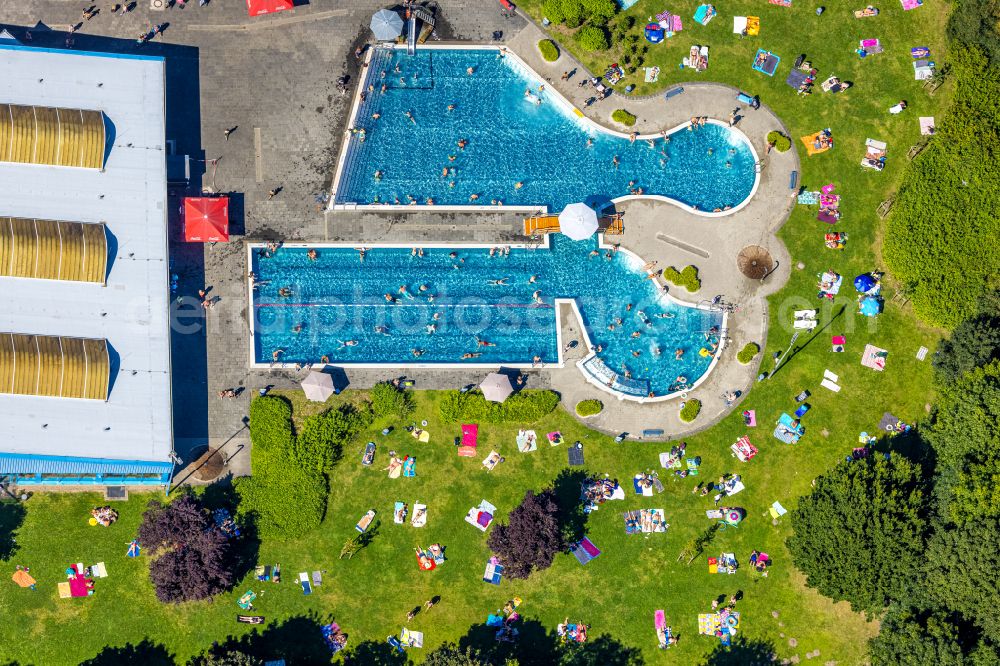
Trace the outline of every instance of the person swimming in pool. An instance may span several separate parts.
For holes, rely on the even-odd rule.
[[[593,139],[592,138],[588,138],[586,143],[586,147],[589,148],[593,147],[594,143]]]
[[[288,287],[283,287],[278,290],[279,296],[288,298],[292,296],[292,290]]]
[[[533,284],[537,283],[539,279],[539,275],[531,275],[528,280],[529,284]]]
[[[514,189],[516,190],[520,190],[523,186],[523,182],[519,181],[514,184]]]
[[[482,339],[475,335],[475,339],[478,347],[495,347],[497,344]]]
[[[480,357],[482,353],[478,352],[465,352],[461,357],[462,360],[466,360]]]
[[[679,348],[675,350],[675,360],[680,360],[683,358],[684,354],[684,350],[680,348]]]
[[[433,335],[436,331],[436,325],[435,323],[431,323],[426,326],[426,333],[429,335]]]
[[[374,327],[374,332],[385,336],[389,336],[390,334],[387,326],[381,325]]]
[[[414,349],[411,349],[411,353],[414,358],[418,358],[423,355],[426,351],[426,350],[416,348],[412,348]]]
[[[291,328],[292,333],[297,334],[301,333],[304,328],[304,324],[297,324]]]
[[[655,315],[658,318],[663,319],[667,319],[674,318],[676,314],[668,312],[664,312],[666,313],[659,313]]]
[[[532,297],[535,303],[538,304],[542,304],[543,302],[541,295],[541,290],[537,290],[533,293]]]
[[[389,293],[385,293],[384,296],[385,301],[389,303],[394,303],[396,302],[396,298],[392,295]]]
[[[459,148],[464,150],[468,143],[466,139],[462,138],[457,141],[457,145]]]
[[[508,284],[509,278],[505,277],[506,278],[488,280],[487,283],[490,286],[507,286]]]
[[[411,111],[407,110],[405,113],[406,117],[414,124],[416,124],[416,122],[413,114]]]
[[[617,169],[619,167],[620,163],[619,159],[617,155],[616,155],[614,156],[613,157],[612,162],[614,166]]]
[[[455,104],[448,104],[447,107],[446,106],[448,112],[455,110],[456,106]]]
[[[339,349],[346,347],[353,347],[358,346],[359,342],[356,340],[349,340],[345,341],[337,340],[340,344]]]
[[[662,353],[662,348],[659,346],[655,346],[652,352],[654,356],[660,356]]]
[[[312,248],[307,251],[307,256],[310,261],[316,261],[318,258],[318,253],[316,249]]]

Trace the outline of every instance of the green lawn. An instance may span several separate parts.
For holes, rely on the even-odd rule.
[[[791,524],[772,525],[765,508],[777,499],[791,509],[815,477],[849,452],[861,430],[873,431],[883,410],[916,421],[932,398],[930,363],[914,359],[917,346],[935,347],[937,333],[917,325],[908,309],[889,299],[885,313],[874,321],[855,316],[849,283],[841,300],[820,306],[825,319],[847,307],[829,328],[822,327],[774,378],[754,387],[744,406],[756,409],[760,426],[748,432],[762,453],[746,465],[729,456],[728,446],[746,431],[738,414],[688,441],[688,453],[703,457],[703,474],[695,479],[664,478],[667,492],[651,499],[631,495],[630,475],[654,467],[663,445],[631,442],[620,445],[589,431],[562,410],[532,426],[541,434],[556,429],[586,444],[586,471],[620,478],[629,492],[626,501],[606,504],[587,521],[586,531],[605,554],[583,568],[571,556],[559,556],[551,570],[495,588],[479,580],[488,556],[484,535],[462,521],[467,510],[485,497],[499,507],[501,520],[529,488],[544,488],[566,470],[566,445],[521,455],[513,443],[519,424],[481,428],[482,458],[494,447],[507,461],[488,475],[477,460],[457,458],[451,442],[459,427],[439,423],[435,393],[417,392],[416,419],[428,419],[432,442],[419,444],[398,427],[389,437],[364,433],[348,446],[334,475],[328,515],[321,529],[298,540],[262,542],[258,561],[283,565],[282,585],[245,582],[213,602],[166,606],[157,603],[147,576],[147,560],[124,557],[147,498],[138,494],[120,508],[122,519],[110,529],[87,527],[86,516],[97,495],[35,494],[16,536],[17,550],[4,565],[28,564],[40,582],[37,592],[0,584],[0,659],[29,664],[73,664],[96,655],[104,647],[152,641],[152,653],[183,660],[232,635],[246,635],[252,628],[235,622],[235,600],[248,586],[258,591],[257,609],[270,625],[256,650],[293,657],[312,654],[318,637],[310,619],[336,619],[349,634],[351,648],[398,632],[409,608],[439,594],[441,603],[408,625],[425,633],[428,648],[446,640],[481,641],[482,631],[471,629],[512,595],[522,596],[526,627],[552,632],[565,615],[591,623],[594,637],[604,634],[641,651],[648,663],[694,664],[718,645],[714,639],[697,635],[696,614],[707,610],[713,597],[742,590],[743,635],[770,643],[781,658],[820,649],[819,663],[857,664],[865,660],[865,641],[878,627],[806,588],[783,547]],[[762,352],[766,369],[772,352],[788,345],[790,311],[815,305],[815,274],[830,267],[850,278],[880,266],[878,205],[900,180],[909,146],[918,140],[917,115],[943,115],[949,87],[929,98],[912,78],[909,46],[930,45],[936,60],[943,61],[946,6],[935,2],[905,14],[897,2],[885,3],[878,18],[855,20],[849,12],[866,3],[833,2],[821,18],[800,0],[790,9],[758,2],[733,2],[706,28],[690,20],[697,2],[642,0],[631,11],[643,25],[647,16],[667,8],[685,16],[685,31],[661,45],[650,45],[650,62],[662,66],[660,86],[695,78],[725,82],[757,95],[785,120],[794,138],[830,126],[838,143],[833,151],[813,158],[803,158],[800,181],[812,189],[833,181],[843,197],[840,229],[851,235],[845,252],[825,250],[814,209],[798,208],[780,234],[795,259],[806,265],[771,302],[771,332]],[[765,580],[742,570],[732,576],[708,574],[704,555],[688,567],[675,561],[683,544],[710,524],[703,514],[713,503],[690,493],[694,484],[726,472],[741,472],[748,488],[733,501],[749,511],[744,525],[720,533],[706,555],[733,550],[743,561],[753,548],[768,552],[776,563]],[[804,52],[822,72],[856,82],[845,94],[798,97],[783,82],[795,57]],[[55,587],[67,565],[106,561],[110,576],[98,583],[96,596],[83,600],[58,600]],[[789,447],[770,437],[770,426],[802,388],[813,391],[805,439]],[[621,512],[640,507],[664,507],[671,525],[666,535],[625,536]],[[351,561],[336,559],[359,516],[375,507],[384,523],[373,543]],[[429,504],[429,525],[421,530],[392,524],[390,513],[395,500]],[[860,170],[858,163],[867,136],[889,142],[888,166],[882,174]],[[382,471],[389,448],[417,456],[417,478],[389,480]],[[448,563],[432,573],[417,572],[412,549],[436,541],[447,546]],[[657,652],[651,615],[660,607],[682,639],[668,653]],[[675,67],[693,42],[711,46],[710,70],[698,75]],[[866,341],[889,349],[888,368],[880,374],[857,364]],[[740,41],[730,30],[732,13],[761,16],[761,36]],[[783,58],[774,79],[749,69],[757,47],[769,48]],[[324,585],[306,598],[293,582],[298,571],[326,570]],[[880,37],[887,52],[861,61],[852,52],[859,37]],[[360,450],[370,437],[380,443],[376,464],[369,470],[359,464]],[[839,374],[843,391],[835,395],[818,386],[825,367]],[[831,354],[830,334],[848,334],[848,353]],[[891,117],[885,110],[901,98],[910,102],[905,114]],[[587,65],[601,71],[614,57],[584,57]],[[537,0],[523,0],[522,6],[537,15]],[[576,48],[556,30],[561,47]],[[540,640],[529,635],[524,651]],[[379,663],[371,656],[356,663]]]

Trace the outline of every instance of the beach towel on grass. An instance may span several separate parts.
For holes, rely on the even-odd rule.
[[[495,585],[500,585],[504,568],[495,558],[491,558],[487,563],[483,577],[483,581]]]
[[[867,344],[862,356],[861,365],[875,370],[880,372],[884,370],[888,353],[887,350],[879,348],[873,345]]]
[[[633,479],[633,484],[636,494],[646,496],[652,496],[654,491],[651,482],[648,486],[642,482],[646,478],[644,474],[636,474]]]
[[[310,595],[312,592],[312,588],[310,583],[309,576],[307,572],[300,572],[298,579],[304,595]]]
[[[425,526],[427,522],[427,508],[425,504],[415,503],[413,514],[411,521],[411,526],[418,528]]]
[[[393,518],[395,524],[404,524],[408,511],[404,502],[398,501],[394,504]]]
[[[586,536],[583,539],[572,546],[571,551],[574,556],[579,561],[581,565],[584,565],[601,554],[601,552]]]
[[[654,83],[658,81],[658,76],[660,72],[660,68],[655,66],[653,67],[645,67],[644,70],[645,73],[644,78],[645,83]]]
[[[534,430],[521,430],[516,439],[518,450],[523,453],[537,450],[537,436]]]

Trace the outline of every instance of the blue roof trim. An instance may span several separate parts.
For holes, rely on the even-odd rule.
[[[30,454],[0,453],[0,474],[89,474],[113,474],[117,475],[140,474],[169,474],[173,468],[173,463],[169,462],[59,456],[50,456]]]
[[[131,60],[166,61],[160,56],[129,54],[71,50],[43,47],[28,46],[21,44],[15,44],[0,42],[0,50],[8,50],[29,51],[43,53],[53,53],[65,55],[79,55]]]

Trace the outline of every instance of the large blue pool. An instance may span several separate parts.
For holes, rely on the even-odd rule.
[[[691,384],[707,370],[711,358],[699,354],[701,347],[711,347],[704,334],[721,323],[720,314],[678,305],[665,297],[645,275],[636,257],[599,248],[596,238],[577,243],[557,234],[548,247],[512,248],[507,256],[490,256],[488,247],[423,248],[423,256],[414,256],[410,248],[369,247],[362,262],[359,251],[349,247],[316,247],[316,259],[310,259],[306,248],[282,248],[269,257],[253,251],[252,268],[260,284],[253,296],[256,362],[269,363],[275,350],[284,350],[279,359],[284,363],[379,364],[457,364],[528,365],[538,356],[545,364],[559,361],[555,299],[575,299],[592,343],[602,346],[598,356],[613,373],[628,373],[636,380],[649,380],[648,390],[663,396],[681,375]],[[677,349],[685,350],[681,360],[674,359]],[[386,293],[393,295],[395,303],[386,302]]]
[[[718,125],[706,125],[692,132],[685,129],[672,133],[670,140],[634,141],[602,131],[574,115],[566,103],[538,87],[544,83],[510,56],[501,57],[496,49],[419,49],[413,57],[398,49],[377,49],[362,83],[366,93],[354,121],[354,132],[349,140],[335,194],[335,203],[426,204],[430,198],[435,205],[487,205],[497,201],[506,205],[541,206],[556,212],[571,202],[617,198],[641,187],[643,194],[664,196],[706,212],[737,206],[750,196],[756,179],[754,154],[742,134]],[[614,98],[600,103],[609,114],[616,106]],[[456,145],[459,140],[468,141],[464,149]]]

